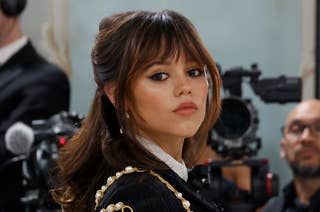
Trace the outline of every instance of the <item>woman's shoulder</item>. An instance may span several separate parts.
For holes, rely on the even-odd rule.
[[[136,169],[129,173],[124,173],[118,172],[114,177],[109,177],[106,184],[97,192],[96,199],[96,203],[98,204],[97,211],[104,209],[107,211],[112,211],[112,207],[115,210],[128,209],[128,211],[150,211],[154,212],[159,211],[186,211],[182,205],[182,199],[180,199],[175,195],[179,195],[177,191],[172,191],[173,187],[156,172]]]

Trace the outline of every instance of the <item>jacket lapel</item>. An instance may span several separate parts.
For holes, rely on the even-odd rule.
[[[18,66],[22,67],[29,66],[35,63],[35,61],[38,61],[40,57],[32,45],[30,41],[28,41],[26,45],[23,47],[15,54],[5,63],[0,67],[0,72],[2,72],[12,68]]]
[[[0,92],[3,92],[4,88],[10,84],[11,83],[22,73],[22,68],[21,70],[20,66],[16,66],[16,67],[12,69],[2,70],[0,73]]]

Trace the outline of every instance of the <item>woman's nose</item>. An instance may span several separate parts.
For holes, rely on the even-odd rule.
[[[177,78],[175,84],[176,82],[175,89],[175,95],[178,96],[184,95],[188,95],[192,93],[192,88],[188,78],[186,77],[188,76],[181,76]]]

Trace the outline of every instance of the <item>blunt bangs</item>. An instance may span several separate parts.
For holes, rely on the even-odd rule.
[[[135,72],[137,71],[141,73],[150,65],[155,61],[164,61],[170,58],[174,58],[177,61],[183,53],[187,60],[192,60],[204,66],[204,62],[202,57],[203,53],[200,48],[201,44],[198,43],[199,39],[196,32],[195,28],[189,26],[193,26],[189,21],[170,13],[170,11],[162,11],[164,12],[150,14],[146,17],[141,17],[140,24],[141,24],[139,28],[133,36],[135,36],[135,44],[134,42],[135,49],[133,54],[136,59],[136,63],[135,63],[132,71]]]

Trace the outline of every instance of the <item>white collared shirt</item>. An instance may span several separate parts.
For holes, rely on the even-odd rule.
[[[167,153],[160,147],[156,144],[142,137],[138,137],[137,139],[143,147],[144,147],[154,155],[168,166],[179,176],[185,181],[187,181],[188,177],[188,170],[183,160],[182,163],[181,163],[176,160],[171,156]]]
[[[4,64],[6,62],[17,52],[27,44],[27,36],[23,35],[25,36],[23,36],[15,41],[1,48],[0,49],[0,64]]]

